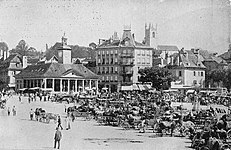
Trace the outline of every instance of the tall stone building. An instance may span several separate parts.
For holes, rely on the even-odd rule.
[[[151,36],[151,29],[150,31],[151,24],[148,30],[146,25],[145,28],[145,43],[140,43],[135,40],[134,34],[132,34],[130,26],[125,26],[123,32],[122,38],[120,40],[115,31],[114,35],[110,39],[106,40],[99,40],[99,44],[96,49],[96,68],[97,74],[101,76],[101,82],[99,82],[99,87],[103,88],[104,87],[108,88],[112,92],[120,90],[122,86],[126,86],[131,85],[138,83],[139,76],[138,71],[139,69],[152,66],[152,53],[153,49],[151,46],[153,42],[153,36]]]

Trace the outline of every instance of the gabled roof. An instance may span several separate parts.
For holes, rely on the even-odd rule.
[[[62,77],[67,71],[73,70],[71,71],[74,72],[76,76],[80,76],[85,79],[98,79],[98,76],[85,67],[81,64],[69,64],[51,63],[46,63],[48,64],[31,65],[26,68],[18,74],[17,73],[16,78],[53,78],[51,77],[56,78]]]
[[[158,45],[157,48],[157,50],[166,51],[179,51],[178,47],[177,46],[169,45]]]
[[[173,59],[173,66],[177,67],[190,68],[199,68],[204,69],[206,68],[203,64],[200,58],[194,54],[191,50],[186,50],[182,51],[179,51],[179,53],[175,53],[172,55]]]
[[[224,59],[225,60],[230,60],[231,58],[231,50],[228,50],[228,51],[218,56]]]
[[[20,55],[18,54],[11,54],[9,57],[4,60],[0,61],[0,64],[1,68],[8,68],[10,65],[10,63],[18,63],[15,59],[17,56],[22,63],[22,59]]]
[[[115,39],[111,38],[107,40],[103,40],[105,41],[99,45],[98,44],[98,48],[108,47],[119,46],[124,46],[144,48],[151,48],[151,47],[139,42],[135,41],[134,36],[134,34],[133,36],[130,29],[127,30],[124,30],[123,33],[122,37],[119,41],[119,39]]]

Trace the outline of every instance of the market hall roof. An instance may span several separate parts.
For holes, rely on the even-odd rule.
[[[69,74],[75,76],[68,76],[71,77],[78,77],[84,79],[98,79],[99,77],[91,71],[85,67],[81,64],[69,64],[51,63],[46,63],[48,64],[31,65],[26,68],[18,74],[17,73],[16,78],[59,78],[64,77]]]

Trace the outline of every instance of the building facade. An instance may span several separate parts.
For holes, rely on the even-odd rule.
[[[26,56],[22,56],[18,54],[13,54],[6,58],[1,60],[0,63],[0,88],[3,89],[15,89],[16,82],[15,81],[15,75],[21,72],[27,65],[27,60]]]
[[[81,64],[72,64],[71,59],[71,48],[67,44],[67,39],[64,35],[62,38],[62,45],[58,49],[58,58],[54,56],[55,61],[48,62],[44,61],[44,63],[41,62],[36,65],[30,65],[17,75],[16,74],[17,89],[28,88],[35,88],[39,87],[43,90],[48,90],[54,93],[72,93],[83,92],[87,90],[91,90],[97,92],[98,90],[98,76],[88,69]]]
[[[177,77],[178,77],[178,81],[176,83],[177,85],[181,85],[187,87],[205,87],[205,72],[206,68],[203,64],[199,57],[199,53],[198,49],[186,50],[181,49],[178,53],[173,54],[171,57],[170,65],[167,66],[173,74],[174,75]]]
[[[97,74],[101,76],[101,81],[99,84],[101,88],[104,87],[108,88],[112,92],[121,90],[121,86],[126,86],[138,83],[139,75],[138,71],[139,69],[152,66],[152,54],[153,48],[146,44],[136,42],[135,39],[134,34],[131,33],[131,27],[125,26],[121,40],[118,37],[116,32],[109,40],[105,40],[97,46],[96,51],[96,68]],[[148,35],[151,36],[151,34]]]

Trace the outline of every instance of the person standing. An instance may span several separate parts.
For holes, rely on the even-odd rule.
[[[56,130],[54,140],[54,148],[56,148],[56,144],[58,144],[57,147],[59,150],[60,146],[60,141],[62,137],[62,134],[60,130],[59,132],[59,127],[57,127]]]
[[[58,126],[56,126],[61,128],[61,130],[63,130],[63,128],[61,124],[61,119],[59,115],[58,118]]]
[[[30,115],[30,119],[33,120],[33,115],[34,113],[32,109],[31,108]]]
[[[19,96],[19,102],[21,102],[21,93]]]
[[[16,116],[16,107],[14,105],[12,110],[13,116]]]
[[[8,107],[8,116],[10,116],[10,107]]]

